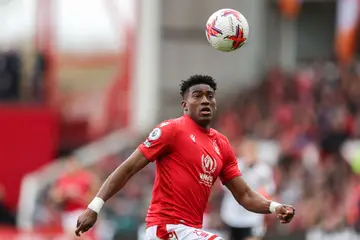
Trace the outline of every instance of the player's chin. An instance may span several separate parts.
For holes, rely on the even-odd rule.
[[[212,112],[208,112],[204,113],[205,112],[200,112],[199,115],[199,120],[205,121],[204,120],[210,121],[211,119],[212,121],[213,116]]]

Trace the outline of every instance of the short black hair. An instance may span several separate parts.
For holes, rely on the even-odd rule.
[[[191,87],[195,85],[202,84],[204,84],[209,85],[215,92],[217,89],[217,84],[214,78],[208,75],[200,75],[196,74],[198,75],[193,75],[191,76],[186,80],[181,81],[180,86],[180,94],[183,98],[184,96],[186,91]]]

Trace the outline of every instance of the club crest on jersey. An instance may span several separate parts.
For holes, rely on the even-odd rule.
[[[213,174],[216,170],[217,164],[216,160],[212,158],[208,155],[204,155],[204,153],[201,158],[201,161],[203,173],[200,173],[200,183],[201,183],[209,187],[211,187],[213,184],[214,179]]]
[[[148,139],[148,140],[152,140],[151,141],[159,139],[159,138],[161,135],[161,130],[160,128],[156,128],[149,134]]]
[[[213,141],[213,145],[215,152],[219,155],[220,155],[220,151],[218,146],[215,140]]]

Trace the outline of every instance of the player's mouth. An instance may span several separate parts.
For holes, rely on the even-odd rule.
[[[202,115],[207,116],[211,115],[211,109],[208,107],[204,107],[200,109],[201,116]]]

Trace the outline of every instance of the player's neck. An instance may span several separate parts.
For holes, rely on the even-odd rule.
[[[207,130],[208,132],[210,129],[210,122],[196,122],[199,126]]]
[[[206,131],[209,131],[210,130],[211,122],[212,121],[198,121],[190,117],[189,115],[185,114],[185,116],[186,116],[195,124]]]

